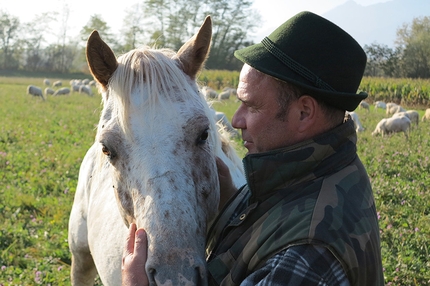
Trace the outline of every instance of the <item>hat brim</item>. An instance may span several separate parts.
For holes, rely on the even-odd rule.
[[[350,93],[331,91],[325,90],[312,86],[310,81],[308,85],[303,82],[308,82],[307,80],[280,62],[277,58],[267,51],[263,44],[258,43],[234,52],[234,56],[241,61],[261,72],[269,75],[286,82],[291,83],[300,87],[311,96],[321,100],[330,105],[343,110],[354,111],[361,101],[367,97],[367,93]],[[272,68],[280,65],[283,65],[281,70]]]

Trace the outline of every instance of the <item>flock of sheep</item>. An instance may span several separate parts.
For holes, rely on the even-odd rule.
[[[374,104],[376,111],[378,108],[386,110],[386,115],[391,117],[382,118],[379,122],[372,133],[373,136],[380,134],[383,136],[388,135],[394,133],[403,132],[408,139],[408,133],[413,125],[418,126],[419,120],[419,115],[418,111],[414,110],[406,110],[401,106],[395,103],[387,103],[380,101],[376,101]],[[355,124],[356,130],[358,132],[365,131],[356,112],[348,112]],[[367,109],[369,112],[369,105],[366,101],[362,101],[359,106],[359,108]],[[424,121],[430,119],[430,107],[425,113],[421,120]]]
[[[418,126],[419,118],[419,113],[415,110],[406,110],[401,106],[395,103],[387,103],[377,100],[374,104],[375,108],[386,109],[386,115],[391,117],[381,119],[372,133],[373,136],[380,134],[383,136],[394,133],[403,132],[407,139],[410,128],[414,125]],[[46,87],[44,91],[39,87],[34,85],[27,86],[27,94],[34,96],[40,96],[44,101],[49,94],[53,96],[64,95],[68,95],[72,92],[76,92],[92,96],[92,86],[96,86],[96,82],[87,79],[81,80],[74,79],[70,81],[70,88],[66,87],[62,87],[62,81],[56,81],[51,84],[48,79],[44,79],[43,83]],[[232,96],[237,96],[236,89],[227,87],[218,93],[213,89],[207,86],[203,86],[201,91],[207,100],[228,100]],[[233,136],[240,136],[237,132],[231,125],[224,113],[214,110],[215,119]],[[361,132],[365,130],[356,112],[347,112],[355,123],[356,131]],[[363,101],[359,104],[359,108],[369,110],[370,106],[367,102]],[[428,108],[421,120],[430,120],[430,108]]]
[[[48,95],[56,96],[63,95],[68,95],[72,92],[77,92],[82,94],[86,94],[90,96],[94,95],[91,88],[96,86],[96,82],[94,80],[84,79],[83,80],[79,79],[74,79],[69,82],[70,87],[62,87],[63,85],[62,81],[56,81],[51,84],[50,79],[44,79],[43,84],[46,88],[42,91],[41,87],[34,85],[29,85],[27,88],[27,94],[34,96],[40,96],[43,100],[47,99]]]
[[[232,96],[236,96],[237,94],[236,89],[228,87],[226,87],[218,94],[215,90],[210,87],[206,86],[201,87],[201,91],[207,100],[211,100],[215,99],[222,100],[227,100]]]
[[[418,126],[420,118],[418,111],[414,110],[407,110],[395,103],[386,103],[382,101],[377,101],[374,103],[375,109],[385,109],[387,117],[380,120],[372,133],[372,136],[380,135],[384,136],[399,132],[403,132],[408,139],[408,134],[413,125]],[[207,100],[222,100],[229,99],[230,96],[237,95],[236,90],[232,88],[224,88],[222,92],[218,94],[214,89],[205,86],[200,89]],[[237,131],[232,127],[223,113],[216,111],[217,120],[222,123],[228,131],[238,137]],[[347,112],[351,117],[355,124],[356,132],[363,132],[365,129],[361,123],[358,114],[354,112]],[[359,106],[360,109],[365,109],[369,112],[370,108],[369,103],[362,101]],[[423,121],[430,120],[430,108],[428,108],[421,120]]]

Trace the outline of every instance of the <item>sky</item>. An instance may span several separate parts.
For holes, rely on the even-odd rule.
[[[78,35],[81,28],[87,24],[91,15],[97,14],[101,15],[102,19],[111,27],[112,32],[116,33],[120,30],[125,15],[125,11],[140,1],[136,0],[105,1],[94,0],[9,0],[0,0],[0,10],[15,16],[19,17],[21,22],[31,22],[37,14],[56,11],[61,15],[65,4],[69,9],[68,27],[70,31],[69,35]],[[259,41],[270,33],[289,18],[300,12],[305,10],[313,12],[320,15],[348,1],[349,0],[254,0],[253,8],[260,12],[262,22],[258,29],[255,31],[253,39]],[[366,6],[378,3],[386,2],[392,0],[354,0],[359,5]],[[119,6],[118,2],[122,3]]]

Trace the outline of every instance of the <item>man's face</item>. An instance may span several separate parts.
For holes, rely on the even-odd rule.
[[[244,142],[244,146],[248,149],[248,154],[263,152],[289,146],[297,142],[295,127],[296,120],[300,118],[299,112],[295,106],[296,100],[291,103],[287,113],[283,120],[276,117],[280,107],[277,99],[279,92],[277,85],[276,80],[259,72],[248,65],[245,64],[241,71],[237,93],[238,99],[242,102],[233,117],[232,122],[234,128],[241,129]]]

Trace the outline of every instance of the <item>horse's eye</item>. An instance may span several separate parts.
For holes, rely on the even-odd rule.
[[[201,134],[198,140],[198,144],[204,144],[208,138],[209,136],[209,129],[205,129]]]

